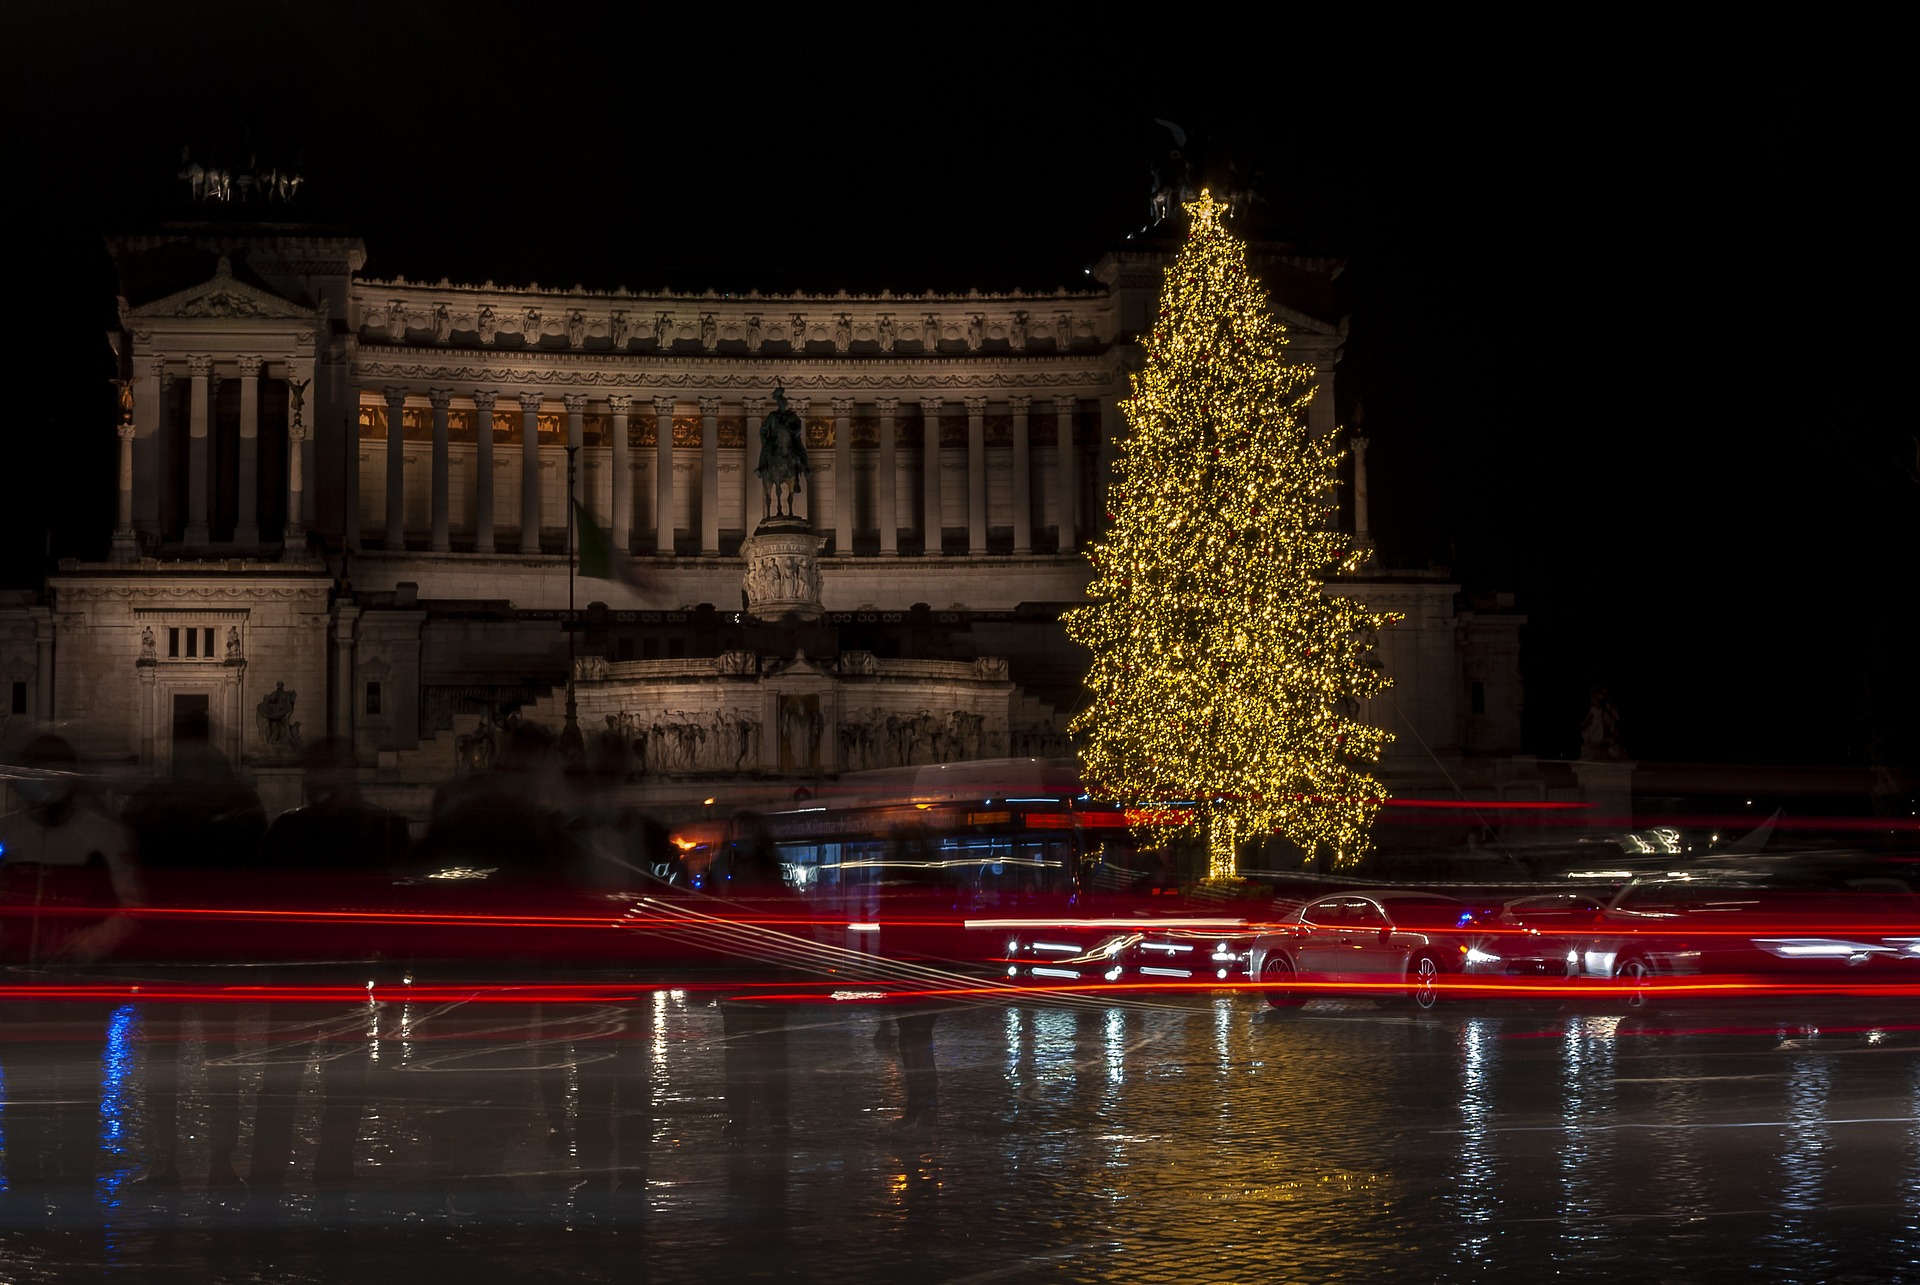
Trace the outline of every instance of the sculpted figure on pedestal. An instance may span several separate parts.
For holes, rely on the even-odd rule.
[[[933,314],[928,314],[923,318],[922,335],[922,341],[924,349],[930,352],[936,348],[940,338],[940,328],[938,320]]]
[[[893,317],[889,314],[884,314],[878,320],[876,330],[878,343],[882,351],[892,352],[894,343],[894,328]]]
[[[656,346],[663,350],[671,346],[673,328],[670,315],[664,311],[657,314],[654,330]]]
[[[968,319],[966,330],[966,340],[969,351],[977,351],[983,346],[985,335],[985,325],[984,318],[978,313]]]
[[[149,664],[157,662],[157,648],[155,632],[151,626],[144,626],[141,635],[141,646],[139,662]]]
[[[574,310],[570,313],[567,324],[567,330],[569,345],[574,348],[582,347],[586,336],[587,326],[583,313],[578,310]]]
[[[266,695],[256,706],[258,729],[262,740],[270,752],[291,752],[300,749],[299,724],[292,721],[291,715],[296,703],[297,693],[286,689],[283,682],[276,682],[274,691]]]
[[[791,516],[793,495],[811,471],[804,439],[804,427],[798,414],[789,407],[783,387],[776,387],[774,394],[775,408],[764,418],[760,431],[761,455],[755,471],[763,486],[763,500],[767,516]]]
[[[746,343],[749,351],[759,352],[762,342],[762,331],[761,318],[757,313],[748,317],[746,325]]]
[[[716,348],[718,339],[718,329],[717,320],[714,314],[709,313],[702,316],[700,324],[700,338],[703,349],[710,352]]]
[[[610,322],[610,335],[613,348],[619,350],[626,348],[630,338],[630,323],[627,314],[623,311],[613,313]]]
[[[241,640],[237,626],[230,626],[225,639],[225,659],[230,662],[242,659]]]
[[[447,304],[437,304],[433,311],[433,332],[436,342],[445,342],[450,338],[452,331],[452,319]]]
[[[478,336],[483,344],[493,344],[497,334],[497,320],[494,308],[490,305],[480,307],[476,319]]]
[[[845,314],[840,314],[836,321],[834,331],[834,342],[837,351],[846,352],[850,346],[852,339],[852,329],[849,316]]]

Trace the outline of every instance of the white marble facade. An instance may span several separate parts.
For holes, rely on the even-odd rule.
[[[227,227],[115,238],[109,245],[121,272],[119,351],[131,394],[122,414],[118,519],[108,563],[67,563],[44,589],[0,601],[0,742],[57,726],[97,755],[162,768],[178,718],[203,708],[216,744],[249,771],[288,758],[291,734],[351,738],[372,773],[423,784],[454,771],[481,731],[465,714],[488,692],[557,722],[567,655],[558,617],[570,603],[645,623],[743,609],[744,543],[765,512],[757,479],[758,427],[778,386],[804,421],[814,474],[795,506],[821,550],[811,591],[825,620],[903,620],[916,606],[944,621],[1058,609],[1080,598],[1089,574],[1081,550],[1099,536],[1123,398],[1165,259],[1149,252],[1108,254],[1084,290],[1014,294],[665,295],[363,278],[364,245],[350,236]],[[1055,747],[1066,713],[1029,698],[1007,675],[1019,656],[965,662],[866,655],[855,648],[818,669],[802,655],[756,655],[719,675],[710,660],[621,660],[577,684],[581,726],[592,747],[610,727],[624,730],[627,777],[642,780],[737,771],[791,777]],[[1378,713],[1409,744],[1497,751],[1518,742],[1514,616],[1456,620],[1451,584],[1340,587],[1409,617],[1381,643],[1396,706]],[[1329,432],[1345,324],[1275,299],[1300,360],[1319,371],[1309,422]],[[623,579],[569,581],[566,518],[570,461],[574,496],[631,564]],[[1294,276],[1330,280],[1339,262],[1275,250]]]

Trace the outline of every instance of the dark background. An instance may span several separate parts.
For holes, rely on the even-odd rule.
[[[1390,27],[1236,27],[1209,13],[1043,27],[1003,10],[882,11],[773,20],[734,10],[707,24],[484,3],[434,6],[282,3],[9,5],[0,19],[15,269],[5,283],[12,379],[0,461],[0,586],[35,586],[55,556],[102,557],[112,521],[114,450],[107,347],[115,284],[99,236],[168,213],[183,144],[200,159],[297,167],[306,218],[339,219],[367,238],[370,274],[612,288],[1045,288],[1069,282],[1144,219],[1149,166],[1169,118],[1262,179],[1261,231],[1349,259],[1339,289],[1353,332],[1340,373],[1343,417],[1364,399],[1376,534],[1388,566],[1447,566],[1469,591],[1512,590],[1527,615],[1528,748],[1570,756],[1592,683],[1611,687],[1630,754],[1644,759],[1912,764],[1920,715],[1908,631],[1920,480],[1912,413],[1880,399],[1902,329],[1892,309],[1907,276],[1895,201],[1911,153],[1876,56],[1888,33]]]

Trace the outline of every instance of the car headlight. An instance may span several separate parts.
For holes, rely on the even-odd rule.
[[[1471,946],[1465,949],[1464,960],[1469,964],[1476,964],[1483,965],[1500,963],[1500,957],[1475,946]]]

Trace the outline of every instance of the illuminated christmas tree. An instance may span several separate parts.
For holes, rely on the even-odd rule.
[[[1146,362],[1122,406],[1128,422],[1109,496],[1111,531],[1088,551],[1095,573],[1087,603],[1064,617],[1069,635],[1093,650],[1089,703],[1073,722],[1089,784],[1101,797],[1152,810],[1207,842],[1213,879],[1233,875],[1238,842],[1278,831],[1312,855],[1323,845],[1340,865],[1359,860],[1384,790],[1364,769],[1378,757],[1390,734],[1352,718],[1357,702],[1387,686],[1369,655],[1374,632],[1391,620],[1349,597],[1321,591],[1328,573],[1356,568],[1365,557],[1334,524],[1332,494],[1341,453],[1329,436],[1315,441],[1305,423],[1313,371],[1287,359],[1285,333],[1246,262],[1245,246],[1221,222],[1228,209],[1205,192],[1191,205],[1189,239],[1166,275]]]

